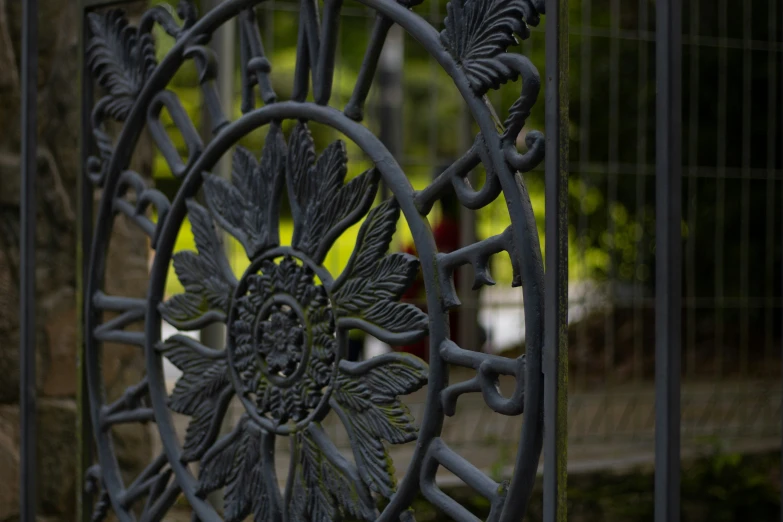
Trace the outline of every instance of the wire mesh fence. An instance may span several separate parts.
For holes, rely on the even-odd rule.
[[[683,305],[683,434],[724,437],[741,434],[747,437],[776,436],[779,410],[781,282],[780,277],[780,168],[780,8],[776,2],[746,2],[739,6],[694,0],[684,3],[684,68]],[[595,286],[580,294],[589,297],[598,289],[602,303],[585,317],[571,319],[571,437],[589,437],[599,432],[608,438],[630,434],[652,438],[652,380],[654,372],[654,173],[655,111],[653,2],[582,1],[572,16],[572,79],[573,153],[570,178],[576,203],[572,218],[576,245],[570,255],[583,272],[571,273],[575,286],[588,279]],[[588,397],[603,404],[597,408]]]
[[[783,9],[776,0],[755,0],[736,5],[723,0],[689,0],[684,3],[683,284],[683,429],[686,445],[697,445],[706,438],[723,438],[778,445],[780,428],[781,320],[783,309],[781,266],[783,148],[779,138],[783,133]],[[654,428],[655,161],[655,25],[653,0],[576,0],[570,3],[571,81],[571,130],[569,254],[569,434],[572,458],[615,460],[648,452],[651,460]],[[435,173],[471,145],[476,132],[453,85],[430,56],[410,37],[393,29],[366,106],[365,124],[385,142],[417,189],[425,187]],[[511,270],[509,258],[493,259],[492,272],[499,284],[476,293],[458,282],[463,307],[452,318],[452,334],[474,349],[512,354],[524,351],[525,333],[521,292],[510,288]],[[275,66],[276,92],[285,97],[293,75],[298,3],[287,0],[268,0],[257,9],[265,51]],[[373,11],[350,3],[344,6],[332,103],[341,108],[349,101],[364,48],[376,21]],[[444,247],[495,235],[509,224],[503,205],[491,205],[487,209],[450,216],[447,208],[440,208],[432,225],[443,232]],[[466,445],[502,446],[503,433],[519,431],[512,425],[499,426],[479,417],[479,403],[475,423],[498,428],[477,432],[474,422],[455,427],[452,437]],[[542,169],[524,175],[543,240],[544,184]],[[544,72],[544,30],[536,28],[519,46]],[[442,27],[447,2],[430,0],[414,8],[434,26]],[[505,111],[519,93],[515,86],[505,86],[489,98],[498,111]],[[349,178],[367,166],[367,158],[349,147]],[[389,348],[368,337],[357,339],[366,357]],[[528,121],[528,129],[543,129],[543,105],[539,103]],[[317,144],[340,138],[333,130],[313,128]],[[337,249],[328,268],[336,273],[349,259]],[[404,232],[395,238],[395,249],[410,248]],[[479,185],[485,174],[478,168],[472,175]],[[260,144],[262,132],[245,139]]]

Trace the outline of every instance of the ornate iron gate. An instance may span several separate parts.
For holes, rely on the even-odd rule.
[[[97,465],[89,441],[80,448],[86,481],[99,494],[92,510],[82,505],[82,518],[101,520],[112,510],[120,520],[161,520],[181,496],[201,521],[222,519],[205,497],[224,489],[225,520],[412,520],[411,502],[418,492],[456,521],[476,518],[437,487],[434,475],[443,466],[489,501],[490,520],[517,521],[525,514],[543,446],[544,452],[544,520],[565,520],[565,452],[567,224],[564,193],[567,189],[567,0],[451,0],[442,32],[415,14],[415,1],[359,0],[378,15],[351,101],[342,110],[329,105],[342,0],[300,2],[297,56],[292,99],[279,101],[271,86],[272,66],[264,55],[254,9],[262,0],[228,0],[199,19],[192,3],[183,0],[176,15],[159,6],[147,10],[134,27],[110,0],[84,0],[81,7],[83,29],[81,234],[84,254],[81,325],[83,330],[81,428],[92,425]],[[657,226],[656,520],[671,522],[679,519],[680,201],[681,8],[676,0],[657,0]],[[479,131],[472,146],[425,189],[415,192],[395,158],[360,120],[386,34],[395,23],[417,40],[454,82]],[[24,1],[21,222],[21,519],[35,521],[35,416],[34,287],[37,1]],[[452,280],[455,269],[472,266],[475,288],[494,283],[488,271],[489,258],[504,251],[511,257],[515,285],[523,286],[527,353],[515,360],[462,348],[449,338],[448,311],[460,305]],[[444,417],[453,415],[462,395],[480,393],[489,408],[501,415],[525,415],[512,478],[500,484],[469,463],[441,438]],[[450,186],[464,207],[474,212],[502,196],[512,223],[505,232],[448,253],[438,252],[427,219],[434,204]],[[106,252],[118,215],[123,215],[147,235],[155,254],[146,299],[107,294],[105,287]],[[221,24],[238,23],[241,49],[242,116],[232,121],[218,103],[216,57],[206,44]],[[546,141],[540,132],[527,130],[527,152],[517,152],[515,142],[540,92],[537,68],[525,57],[507,50],[517,36],[525,38],[547,8]],[[164,450],[136,477],[123,477],[112,443],[112,431],[127,423],[154,423]],[[144,353],[147,375],[115,402],[106,402],[101,370],[102,343],[135,345]],[[429,336],[430,362],[392,353],[356,364],[345,359],[347,331],[358,328],[393,345]],[[129,166],[145,127],[182,186],[171,201]],[[167,83],[186,61],[195,65],[213,133],[205,143]],[[546,150],[546,280],[534,218],[522,176],[542,161]],[[359,147],[374,166],[346,183],[347,157],[342,141],[316,151],[308,124],[328,125]],[[227,326],[227,349],[217,351],[183,336],[161,337],[162,320],[186,330],[220,322]],[[322,265],[326,253],[347,227],[362,223],[347,269],[332,274]],[[485,94],[521,76],[522,92],[501,122]],[[337,450],[319,424],[330,411],[338,416],[352,441],[353,463]],[[219,228],[243,245],[250,267],[238,278],[229,268],[220,245]],[[386,444],[417,442],[402,482],[396,485]],[[418,256],[386,252],[402,217],[413,235]],[[419,272],[427,290],[427,313],[399,300]],[[426,385],[426,408],[418,428],[400,398]],[[287,483],[280,490],[272,458],[280,441],[292,447]],[[290,244],[280,244],[279,201],[285,197],[292,212],[295,230]],[[187,217],[193,227],[197,251],[173,254],[174,240]],[[245,412],[227,436],[218,434],[228,403],[236,397]],[[187,144],[188,157],[182,158],[161,124],[164,109]],[[236,146],[242,136],[262,126],[269,130],[261,152]],[[184,371],[172,394],[166,392],[161,369],[164,357]],[[163,287],[172,264],[185,292],[164,301]],[[152,31],[158,26],[176,42],[158,61]],[[218,161],[235,146],[231,180],[210,174]],[[186,435],[180,441],[172,424],[172,411],[191,417]],[[449,366],[461,366],[476,373],[470,380],[449,384]],[[480,164],[486,172],[485,184],[474,189],[467,174]],[[500,376],[512,377],[513,393],[503,396],[496,385]],[[101,200],[94,220],[91,203],[97,194]],[[376,200],[381,183],[391,195]]]
[[[476,518],[437,487],[434,476],[442,465],[485,498],[491,506],[490,520],[520,521],[531,494],[544,440],[544,270],[533,212],[521,176],[544,160],[545,140],[540,131],[527,131],[527,152],[517,152],[515,142],[540,92],[538,69],[524,56],[506,51],[518,36],[524,38],[544,13],[544,0],[452,0],[441,32],[416,15],[413,1],[362,0],[378,17],[351,100],[344,109],[329,106],[342,0],[302,1],[299,13],[297,58],[292,100],[278,99],[270,80],[274,67],[265,56],[254,11],[260,0],[228,0],[199,18],[191,2],[181,1],[176,15],[162,6],[150,8],[133,27],[121,11],[96,1],[84,8],[85,202],[100,190],[98,214],[82,231],[91,240],[84,275],[84,374],[98,462],[87,475],[99,495],[92,519],[100,519],[111,509],[120,520],[160,520],[182,494],[201,521],[222,518],[206,498],[212,491],[224,490],[223,519],[230,520],[412,520],[411,502],[418,492],[456,521]],[[360,121],[386,33],[394,23],[412,35],[452,78],[480,131],[471,147],[425,189],[415,192],[394,157]],[[505,251],[511,256],[515,286],[523,286],[527,353],[515,360],[479,352],[449,340],[448,311],[459,306],[452,275],[460,266],[472,265],[475,288],[494,283],[487,266],[491,257]],[[489,408],[502,415],[526,415],[510,481],[498,483],[450,448],[440,437],[444,416],[453,415],[461,395],[480,392]],[[475,211],[503,196],[512,224],[504,233],[445,254],[437,251],[427,218],[435,202],[451,187],[464,207]],[[562,393],[565,308],[562,300],[552,299],[547,312],[551,361],[548,465],[547,516],[551,521],[564,514],[564,443]],[[154,254],[146,300],[107,294],[104,285],[106,254],[117,215],[124,215],[148,235]],[[242,116],[234,121],[221,109],[216,85],[217,57],[207,44],[219,26],[237,22],[241,55]],[[163,450],[138,477],[125,481],[112,446],[112,429],[125,423],[155,424]],[[565,293],[565,214],[558,200],[566,186],[559,141],[552,138],[549,193],[552,274],[546,285],[553,297]],[[147,375],[115,402],[106,402],[101,366],[102,342],[134,344],[144,351]],[[171,201],[129,167],[145,126],[181,187]],[[204,142],[167,82],[187,61],[195,64],[213,135]],[[394,346],[429,337],[430,363],[396,352],[357,363],[346,360],[347,332],[357,328]],[[347,150],[342,140],[316,151],[308,124],[328,125],[353,142],[372,160],[373,167],[346,183]],[[554,15],[549,81],[555,95],[547,115],[558,138],[564,111],[557,94],[563,80],[558,59],[565,43]],[[217,323],[226,325],[226,350],[214,350],[185,336],[161,337],[162,320],[186,331]],[[330,273],[322,262],[337,238],[359,221],[362,226],[352,255],[343,273]],[[500,122],[485,95],[503,83],[521,78],[522,93]],[[347,430],[353,450],[353,463],[338,451],[319,423],[332,410]],[[244,248],[250,267],[238,278],[229,267],[218,231],[232,235]],[[417,441],[403,480],[397,485],[386,444]],[[400,398],[426,385],[426,408],[419,428]],[[387,252],[396,228],[408,225],[418,256]],[[278,444],[290,444],[291,460],[286,485],[279,489],[273,458]],[[426,312],[399,300],[419,273],[426,288]],[[295,225],[292,242],[282,245],[279,232],[280,198],[287,198]],[[173,253],[175,240],[186,217],[192,226],[197,251]],[[236,397],[245,412],[227,436],[218,434],[229,404]],[[181,158],[160,120],[166,111],[187,145],[188,157]],[[241,137],[260,127],[269,128],[263,151],[236,146]],[[174,46],[158,61],[152,31],[157,25],[176,40]],[[162,372],[163,357],[184,372],[172,393],[167,393]],[[172,264],[185,291],[164,301],[164,285]],[[231,180],[212,175],[218,161],[233,148]],[[475,370],[472,380],[449,384],[450,364]],[[191,417],[183,440],[175,433],[171,412]],[[487,173],[483,186],[472,188],[467,174],[481,164]],[[499,393],[498,377],[511,376],[516,383],[510,396]],[[387,187],[390,197],[378,199],[379,185]],[[143,322],[143,332],[127,329]],[[287,134],[282,124],[294,122]]]

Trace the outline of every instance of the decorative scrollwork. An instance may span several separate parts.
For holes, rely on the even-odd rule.
[[[90,518],[91,522],[103,522],[108,515],[111,504],[108,492],[103,485],[100,476],[100,465],[94,465],[86,470],[84,489],[86,493],[99,496],[95,504]]]
[[[147,186],[147,182],[137,173],[127,169],[122,174],[119,181],[117,195],[114,202],[114,208],[136,223],[150,239],[152,248],[157,244],[158,223],[164,221],[170,206],[168,199],[160,191]],[[128,202],[124,197],[129,188],[135,192],[135,204]],[[146,213],[152,206],[158,218],[157,223],[153,222]]]
[[[105,128],[104,121],[107,117],[122,122],[126,119],[145,81],[156,65],[155,50],[151,35],[139,33],[135,27],[129,25],[122,10],[109,10],[105,14],[89,13],[87,19],[91,35],[86,51],[88,64],[97,80],[106,93],[94,107],[92,117],[93,132],[99,151],[99,157],[91,157],[88,163],[88,172],[92,181],[102,186],[106,173],[107,163],[113,154],[113,144]]]
[[[529,35],[527,24],[535,26],[539,21],[539,12],[543,12],[542,2],[535,0],[451,0],[447,6],[448,15],[444,21],[445,28],[441,33],[441,40],[464,71],[473,89],[477,94],[482,95],[491,88],[497,89],[499,85],[515,77],[514,62],[519,55],[505,52],[508,47],[516,42],[514,38],[515,33],[526,39]]]
[[[177,7],[177,15],[182,21],[181,25],[176,22],[171,12],[171,8],[167,4],[157,5],[152,7],[145,12],[139,23],[139,33],[144,34],[150,34],[154,24],[157,24],[171,37],[178,38],[195,23],[198,17],[198,13],[196,8],[192,1],[188,0],[179,0]]]
[[[156,65],[154,45],[150,34],[139,34],[135,27],[129,25],[122,10],[109,10],[105,14],[91,13],[87,16],[92,35],[87,50],[89,65],[99,84],[106,90],[106,95],[98,102],[104,114],[118,121],[125,120],[147,78]]]
[[[291,100],[282,102],[272,88],[272,66],[262,47],[254,0],[228,0],[199,21],[192,2],[179,3],[179,22],[167,6],[151,7],[133,28],[119,10],[89,13],[86,61],[103,93],[92,110],[92,132],[98,152],[85,163],[86,175],[104,192],[87,279],[87,370],[104,491],[96,511],[103,518],[110,502],[121,520],[129,522],[144,497],[144,520],[159,520],[183,492],[199,520],[218,517],[204,498],[223,489],[226,521],[329,521],[346,519],[414,521],[410,507],[417,490],[456,520],[474,520],[434,485],[437,468],[444,466],[490,501],[492,520],[519,520],[529,497],[541,447],[542,266],[533,212],[520,174],[533,169],[543,158],[543,135],[528,131],[524,154],[515,145],[541,89],[538,71],[527,58],[507,51],[517,35],[524,38],[543,12],[543,0],[451,0],[441,33],[411,11],[419,0],[360,0],[378,13],[352,96],[343,112],[330,107],[342,0],[300,0],[297,58]],[[397,22],[449,71],[480,128],[471,147],[422,191],[415,192],[396,160],[360,121],[385,37]],[[512,260],[514,286],[522,286],[526,310],[526,356],[511,359],[462,348],[449,338],[448,311],[460,305],[454,282],[454,270],[466,264],[473,268],[475,288],[495,283],[488,270],[490,257],[505,251]],[[510,483],[495,483],[439,438],[444,415],[454,415],[459,396],[479,392],[490,409],[505,415],[526,414],[515,477]],[[155,252],[146,299],[107,295],[104,289],[104,257],[117,213],[145,231]],[[448,252],[438,252],[427,220],[436,202],[452,189],[461,205],[476,211],[504,196],[512,223],[503,233]],[[126,488],[120,475],[109,435],[114,425],[156,422],[164,449]],[[217,27],[238,19],[242,114],[235,122],[219,103],[217,55],[207,46]],[[99,349],[102,342],[143,346],[148,374],[113,403],[103,396]],[[182,182],[171,202],[129,167],[129,156],[145,124],[172,174]],[[360,330],[396,347],[429,337],[432,367],[414,356],[393,352],[361,362],[346,361],[349,331]],[[165,87],[186,60],[195,66],[212,137],[199,133],[175,93]],[[372,167],[349,178],[346,145],[341,139],[317,149],[309,127],[309,121],[330,126],[355,143],[372,160]],[[522,91],[501,128],[487,102],[486,92],[522,76]],[[182,334],[161,338],[162,320],[181,330],[197,330],[218,322],[226,325],[226,349],[216,350]],[[339,274],[324,266],[332,246],[354,225],[359,228],[351,256]],[[388,445],[417,442],[404,482],[398,483]],[[323,423],[330,412],[345,427],[353,460],[344,455],[327,435]],[[419,427],[401,397],[427,386],[427,414]],[[249,263],[243,274],[232,271],[222,238],[226,233],[241,245]],[[280,488],[273,460],[280,440],[290,445],[290,467],[285,487]],[[417,255],[389,251],[402,217],[414,239]],[[153,36],[156,25],[175,40],[168,56],[156,64]],[[426,311],[402,299],[419,276],[428,294]],[[269,128],[261,151],[236,145],[241,138],[261,126]],[[196,250],[172,252],[184,220],[189,220]],[[228,435],[220,436],[222,423],[234,398],[245,410]],[[183,372],[170,393],[164,388],[162,357]],[[184,159],[161,120],[165,109],[188,149]],[[164,300],[164,284],[171,264],[183,291]],[[291,208],[292,241],[281,241],[281,209]],[[449,364],[476,372],[470,379],[448,384]],[[182,441],[176,440],[170,411],[189,417]],[[231,155],[230,179],[210,173],[223,155]],[[515,378],[512,395],[503,397],[497,385],[500,375]],[[481,165],[487,172],[483,186],[474,189],[469,173]],[[376,202],[382,181],[393,196]],[[119,136],[110,136],[110,119],[119,124]],[[144,332],[129,328],[144,322]]]

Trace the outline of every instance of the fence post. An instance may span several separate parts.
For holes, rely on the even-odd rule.
[[[657,116],[656,133],[656,330],[655,376],[656,396],[655,489],[655,522],[678,522],[680,517],[680,444],[681,292],[681,42],[681,0],[657,0],[656,49]]]
[[[567,478],[568,338],[567,323],[568,301],[568,112],[568,0],[546,0],[546,85],[545,115],[546,136],[545,191],[546,262],[545,281],[545,339],[543,364],[545,377],[544,402],[544,477],[543,520],[547,522],[565,522],[567,518]]]
[[[223,113],[229,121],[233,120],[234,82],[234,76],[236,65],[234,44],[236,37],[236,20],[232,19],[216,30],[210,42],[210,46],[218,57],[218,86],[221,109]],[[216,323],[207,326],[200,331],[200,341],[206,346],[220,350],[225,348],[226,330],[224,325]],[[206,103],[202,108],[202,123],[200,131],[206,144],[211,138],[213,123],[210,119]],[[216,165],[215,172],[220,178],[231,180],[232,163],[229,156],[225,155]],[[224,507],[222,490],[217,490],[208,497],[209,502],[221,513]],[[203,10],[206,14],[218,6],[225,0],[207,0],[202,2]],[[229,241],[227,235],[222,235],[223,246],[230,264],[232,259],[232,251],[234,247]],[[220,435],[226,435],[231,431],[225,420],[220,429]],[[230,413],[225,419],[231,419]]]
[[[86,21],[87,8],[82,0],[79,7],[79,41],[80,115],[81,126],[80,133],[80,169],[77,178],[78,215],[76,251],[77,305],[77,432],[78,453],[76,477],[76,490],[77,522],[89,522],[92,518],[92,505],[94,497],[85,490],[88,470],[93,463],[93,437],[91,424],[89,394],[85,366],[86,355],[85,330],[85,284],[88,266],[86,261],[92,240],[93,198],[92,188],[82,169],[91,153],[91,121],[89,108],[93,102],[93,88],[85,58],[85,51],[89,36]]]

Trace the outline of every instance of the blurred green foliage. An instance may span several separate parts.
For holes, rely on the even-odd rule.
[[[605,279],[637,283],[649,289],[654,285],[654,177],[652,173],[655,139],[654,1],[624,2],[613,16],[610,0],[573,0],[570,5],[571,178],[569,185],[570,280]],[[706,169],[697,181],[684,183],[684,220],[692,213],[696,220],[690,226],[683,221],[683,239],[696,238],[695,266],[712,266],[716,254],[725,257],[724,266],[738,266],[743,247],[752,259],[771,255],[764,240],[764,212],[751,212],[751,234],[744,247],[728,240],[723,252],[715,252],[720,232],[727,238],[740,236],[743,225],[738,195],[743,191],[739,179],[725,179],[723,201],[718,196],[716,179],[707,176],[723,153],[727,168],[739,168],[743,159],[741,139],[730,139],[718,150],[716,107],[725,106],[727,126],[750,133],[752,168],[768,167],[766,150],[767,116],[762,103],[754,104],[750,129],[743,129],[742,104],[719,99],[715,74],[727,74],[727,93],[743,92],[742,75],[727,72],[741,69],[742,53],[732,51],[723,56],[709,43],[683,47],[685,64],[699,50],[697,74],[684,74],[685,164]],[[475,135],[477,127],[466,129],[465,105],[451,80],[416,41],[406,36],[404,43],[402,122],[402,154],[397,158],[414,188],[426,187],[436,167],[449,163],[466,151],[465,136]],[[260,4],[257,11],[259,27],[272,68],[271,80],[279,99],[290,99],[295,65],[298,2],[290,0],[273,0]],[[374,19],[374,13],[357,2],[348,2],[343,9],[331,106],[342,109],[352,93]],[[168,87],[177,93],[197,128],[201,125],[201,94],[194,65],[187,61]],[[477,234],[481,239],[501,232],[509,223],[504,200],[500,199],[477,213]],[[542,167],[524,176],[536,216],[543,250],[544,200]],[[513,49],[529,56],[545,79],[544,35],[541,27],[532,29],[531,37]],[[751,66],[751,91],[756,99],[767,99],[768,58],[759,54]],[[505,84],[488,95],[500,118],[519,95],[520,81]],[[448,0],[429,0],[413,9],[437,28],[442,28]],[[715,35],[719,21],[715,14],[692,10],[690,0],[684,5],[685,27],[690,29],[692,13],[699,15],[699,34]],[[325,265],[337,272],[349,257],[355,238],[356,228],[338,242]],[[753,30],[756,41],[767,38],[764,11],[769,8],[768,1],[753,0]],[[346,141],[349,154],[349,179],[371,166],[366,157],[353,143]],[[170,193],[177,189],[164,158],[157,156],[154,171],[159,186]],[[496,281],[508,284],[512,273],[507,256],[494,256],[492,268]],[[378,135],[381,125],[376,112],[377,94],[374,87],[369,96],[365,124]],[[340,136],[335,130],[311,124],[318,151]],[[766,208],[768,186],[753,183],[748,197],[752,208]],[[711,270],[697,271],[696,295],[711,294],[715,281]],[[541,94],[525,129],[544,129],[544,98]],[[258,129],[242,139],[240,143],[259,154],[266,129]],[[770,282],[751,274],[749,294],[765,296]],[[155,35],[160,59],[172,47],[173,41],[157,27]],[[725,279],[725,296],[739,293],[739,277],[732,274]],[[177,249],[193,249],[192,236],[184,227]],[[239,72],[236,68],[234,118],[240,117]],[[240,271],[247,262],[236,248],[232,263]],[[181,137],[168,120],[172,140],[185,152]],[[411,240],[403,225],[396,240],[398,247]],[[728,24],[733,39],[742,37],[741,24]],[[283,217],[283,235],[290,237],[290,223]],[[689,95],[692,82],[699,81],[697,97]],[[177,291],[176,279],[169,278],[169,292]],[[480,184],[484,173],[477,168],[476,181]],[[771,167],[780,168],[778,154]],[[438,220],[437,208],[429,220]]]
[[[743,455],[738,453],[729,453],[715,446],[696,459],[684,460],[682,473],[681,518],[682,522],[735,522],[739,521],[774,522],[779,521],[780,505],[780,452]],[[654,476],[651,468],[617,472],[607,471],[573,474],[568,479],[568,520],[574,522],[648,522],[654,518]],[[465,487],[446,488],[446,493],[483,521],[488,516],[490,507],[486,498]],[[450,520],[420,495],[412,505],[419,522],[445,522]],[[535,522],[542,520],[542,485],[539,477],[524,521]]]

